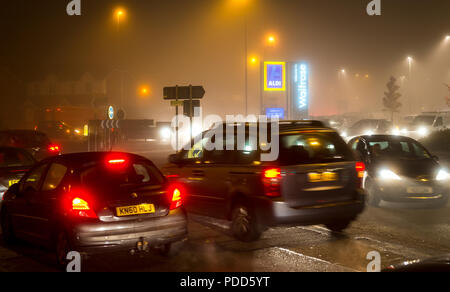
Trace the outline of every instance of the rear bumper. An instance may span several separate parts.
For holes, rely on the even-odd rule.
[[[178,209],[171,212],[168,216],[160,218],[156,218],[140,221],[123,222],[103,223],[87,223],[75,226],[73,230],[73,248],[80,253],[94,254],[122,251],[128,251],[135,248],[138,242],[143,240],[149,243],[149,246],[158,246],[183,240],[187,238],[188,229],[187,228],[187,217],[184,209]]]
[[[283,202],[271,201],[259,204],[263,208],[258,208],[257,214],[260,222],[266,226],[291,225],[308,225],[325,224],[333,222],[337,220],[355,220],[359,214],[362,213],[365,207],[365,196],[363,192],[360,192],[357,199],[351,201],[339,202],[321,205],[297,208],[291,208],[287,203]]]

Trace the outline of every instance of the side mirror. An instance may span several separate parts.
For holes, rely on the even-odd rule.
[[[181,160],[177,154],[172,154],[174,155],[170,155],[168,161],[169,159],[169,163],[176,164],[180,164],[181,162]]]

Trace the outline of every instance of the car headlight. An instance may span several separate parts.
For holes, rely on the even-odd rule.
[[[442,169],[438,172],[436,179],[438,181],[442,181],[449,180],[450,178],[450,174],[446,171]]]
[[[401,180],[401,177],[397,175],[397,174],[392,171],[388,169],[381,169],[378,174],[379,174],[379,178],[385,180]]]
[[[427,128],[425,127],[420,127],[418,130],[419,135],[423,137],[428,136],[429,132]]]
[[[160,135],[163,140],[169,140],[171,137],[171,129],[169,128],[162,128],[160,131]]]

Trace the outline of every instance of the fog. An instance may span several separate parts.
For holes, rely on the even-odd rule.
[[[261,75],[259,61],[309,62],[311,69],[311,116],[323,116],[355,112],[377,116],[384,115],[382,101],[385,85],[391,75],[397,77],[403,96],[401,114],[406,115],[446,108],[445,97],[449,92],[443,83],[450,83],[450,41],[445,41],[445,36],[450,32],[449,1],[383,1],[383,16],[369,17],[366,13],[366,1],[284,0],[248,0],[245,4],[233,0],[149,1],[83,1],[82,16],[66,16],[65,1],[35,1],[15,0],[2,3],[0,26],[2,37],[0,52],[0,87],[3,124],[12,127],[24,120],[27,114],[23,105],[29,102],[35,107],[56,106],[75,103],[58,91],[40,94],[32,93],[43,84],[55,83],[57,87],[81,79],[89,71],[88,77],[99,81],[98,91],[91,94],[106,97],[105,104],[114,104],[126,110],[127,117],[170,120],[175,111],[162,97],[162,87],[176,85],[203,85],[207,92],[202,104],[205,114],[243,114],[245,107],[245,37],[247,36],[248,56],[256,58],[257,64],[248,67],[249,113],[260,113]],[[116,7],[123,7],[126,13],[119,26],[114,16]],[[140,86],[148,86],[151,94],[139,96]],[[268,45],[266,39],[269,34],[275,36],[275,44]],[[408,55],[414,60],[409,73]],[[62,102],[48,96],[60,94]],[[265,95],[268,105],[272,97]]]

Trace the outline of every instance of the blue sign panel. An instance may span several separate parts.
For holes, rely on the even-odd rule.
[[[293,65],[293,76],[292,80],[293,82],[292,91],[293,103],[292,101],[294,114],[296,119],[305,119],[309,118],[309,104],[310,100],[309,75],[309,65],[306,63],[298,63]]]
[[[282,62],[264,62],[264,91],[286,91],[286,63]]]
[[[267,108],[266,111],[266,116],[270,119],[276,118],[280,119],[284,119],[285,117],[285,109],[283,108]]]

